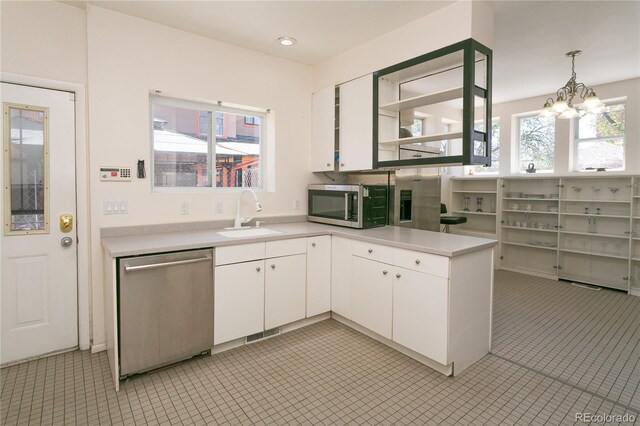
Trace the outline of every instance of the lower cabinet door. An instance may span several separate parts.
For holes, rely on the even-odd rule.
[[[396,268],[393,278],[393,341],[428,357],[442,364],[448,364],[447,356],[448,348],[448,279],[401,268]]]
[[[393,266],[362,258],[357,256],[352,256],[352,320],[372,331],[388,339],[392,339],[392,280]]]
[[[214,284],[214,344],[218,344],[260,332],[264,330],[264,283],[265,275],[264,260],[233,264],[215,267],[214,272],[215,279]]]
[[[331,311],[331,236],[320,236],[318,237],[312,237],[307,239],[307,259],[306,282],[306,315],[309,317]]]
[[[305,318],[306,306],[306,254],[295,255],[269,259],[265,260],[266,275],[265,280],[265,309],[264,313],[265,323],[265,329],[269,329],[293,322]]]

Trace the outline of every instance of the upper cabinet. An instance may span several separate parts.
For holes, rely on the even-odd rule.
[[[338,171],[352,171],[371,170],[373,166],[372,136],[373,120],[372,112],[373,108],[373,78],[372,73],[337,86],[336,95],[336,116],[338,143]]]
[[[491,69],[492,51],[471,38],[455,44],[378,71],[373,74],[373,168],[394,168],[406,166],[437,166],[457,164],[490,164],[490,132],[486,131],[491,120]],[[341,107],[340,122],[341,127],[345,125]],[[366,128],[359,131],[366,133]],[[342,151],[342,139],[340,145]]]
[[[310,163],[311,171],[316,172],[327,172],[334,171],[335,148],[334,143],[334,132],[336,117],[334,110],[335,102],[335,86],[330,86],[312,94],[312,143],[310,151]]]

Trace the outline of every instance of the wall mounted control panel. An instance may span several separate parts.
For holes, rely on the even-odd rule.
[[[131,168],[125,167],[100,167],[100,181],[131,181]]]

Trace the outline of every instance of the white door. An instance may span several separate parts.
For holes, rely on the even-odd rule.
[[[2,162],[3,212],[3,227],[1,249],[1,283],[0,294],[2,313],[0,360],[1,364],[71,348],[78,346],[77,281],[75,162],[75,146],[74,97],[71,93],[3,83],[0,94],[3,108],[2,134],[3,138]]]
[[[339,169],[341,171],[371,170],[372,164],[373,136],[372,132],[373,120],[373,78],[371,73],[367,75],[340,85],[339,90]]]
[[[352,278],[352,320],[372,331],[388,339],[392,339],[392,280],[393,266],[355,256],[352,256],[353,269]]]
[[[312,172],[317,172],[334,171],[335,144],[334,142],[335,132],[335,86],[330,86],[312,94],[312,142],[310,150],[310,163]]]
[[[287,256],[265,260],[266,271],[265,276],[265,300],[264,323],[265,330],[267,330],[305,318],[306,298],[305,292],[306,270],[306,254]]]
[[[215,345],[264,331],[264,282],[265,278],[264,267],[264,260],[246,262],[214,267],[214,341]]]
[[[331,311],[331,235],[307,238],[307,282],[306,286],[307,290],[306,303],[307,317],[309,317]]]

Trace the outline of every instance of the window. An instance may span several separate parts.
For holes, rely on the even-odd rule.
[[[519,155],[519,172],[525,172],[531,163],[537,172],[554,172],[555,150],[555,117],[540,117],[534,115],[532,116],[524,116],[518,117]]]
[[[421,117],[415,117],[413,123],[413,124],[410,129],[412,136],[416,137],[417,136],[422,136],[423,134],[424,121],[425,119]]]
[[[472,170],[477,174],[488,173],[499,173],[499,161],[500,139],[500,122],[499,118],[492,119],[491,128],[491,166],[485,167],[481,165],[471,166]],[[483,131],[484,127],[484,123],[480,123],[482,124],[476,126],[475,130],[479,131]]]
[[[616,170],[620,171],[625,169],[624,143],[625,139],[625,103],[612,103],[606,105],[601,113],[587,114],[576,119],[574,147],[575,169],[579,171],[597,170],[599,167],[608,170]]]
[[[245,187],[262,188],[261,150],[266,133],[264,124],[267,111],[233,108],[152,96],[153,133],[152,138],[153,160],[153,187],[158,188],[209,188],[213,187],[222,188]],[[244,126],[247,121],[252,122],[253,126]]]

